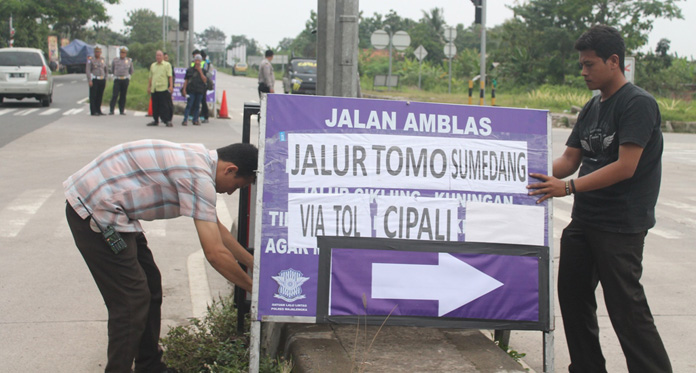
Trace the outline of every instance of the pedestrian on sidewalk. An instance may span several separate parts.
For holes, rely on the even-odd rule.
[[[176,79],[175,72],[173,64],[169,61],[169,57],[168,53],[165,52],[163,53],[164,61],[170,63],[173,82],[176,83]],[[169,105],[169,109],[173,116],[174,112],[173,95],[170,95]]]
[[[569,372],[606,373],[605,361],[600,345],[595,296],[596,286],[601,282],[608,314],[625,356],[629,372],[672,372],[671,363],[655,324],[641,282],[644,241],[649,229],[655,225],[655,208],[661,181],[661,160],[663,149],[660,112],[656,100],[646,91],[628,82],[624,75],[625,43],[620,33],[613,27],[598,25],[584,33],[575,43],[584,80],[590,90],[600,90],[583,108],[567,141],[565,153],[553,162],[553,176],[529,174],[543,182],[529,185],[531,195],[541,195],[539,202],[551,198],[575,194],[571,221],[562,234],[558,281],[558,295],[571,362]],[[574,174],[579,169],[578,179],[560,180]]]
[[[159,50],[156,53],[156,61],[151,65],[147,90],[151,95],[153,114],[153,121],[147,124],[147,126],[158,126],[160,119],[164,122],[167,127],[173,126],[171,122],[173,114],[169,104],[173,90],[173,82],[172,69],[170,64],[164,60],[163,51]]]
[[[259,97],[261,100],[262,94],[267,93],[274,93],[274,77],[273,68],[271,62],[274,56],[274,52],[270,49],[265,52],[265,57],[262,61],[259,66],[258,89]]]
[[[202,123],[209,123],[209,110],[207,102],[207,87],[205,93],[201,102],[200,115],[202,119]],[[201,51],[202,63],[202,67],[204,74],[208,77],[210,72],[212,68],[212,65],[205,51]]]
[[[118,99],[119,115],[125,115],[125,107],[127,98],[127,92],[130,80],[134,70],[132,59],[127,57],[128,48],[124,46],[119,49],[119,56],[112,61],[111,72],[114,78],[114,82],[112,92],[112,97],[110,103],[110,108],[109,115],[114,115],[114,108]]]
[[[101,111],[101,106],[103,98],[103,94],[106,83],[106,78],[108,73],[106,64],[104,58],[101,57],[101,48],[97,46],[94,50],[94,56],[88,59],[86,65],[86,75],[89,87],[90,113],[93,116],[99,116],[104,114]]]
[[[155,220],[187,216],[192,217],[206,258],[223,277],[250,292],[252,288],[252,280],[238,263],[251,268],[254,259],[236,240],[216,216],[216,193],[231,193],[254,182],[258,150],[251,144],[234,144],[215,150],[208,150],[201,144],[179,144],[161,140],[141,140],[118,145],[109,149],[71,176],[63,183],[66,199],[66,217],[76,245],[83,257],[101,293],[108,311],[108,360],[104,372],[129,373],[135,361],[135,372],[173,372],[162,361],[162,351],[159,344],[163,292],[160,273],[139,220]]]
[[[187,96],[187,102],[184,114],[184,119],[181,125],[186,126],[188,122],[189,115],[192,115],[192,125],[200,125],[199,112],[201,100],[205,99],[207,79],[201,65],[202,63],[202,56],[197,54],[194,58],[194,66],[187,69],[182,90],[182,95]]]

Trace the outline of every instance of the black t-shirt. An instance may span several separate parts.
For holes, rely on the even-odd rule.
[[[600,103],[600,95],[593,97],[585,106],[579,115],[577,123],[567,141],[567,147],[582,148],[582,162],[579,173],[580,178],[618,160],[619,145],[629,143],[637,144],[644,149],[633,177],[605,188],[576,194],[571,218],[577,221],[604,231],[624,233],[636,233],[648,230],[655,225],[655,206],[659,192],[661,177],[661,158],[663,150],[663,140],[660,126],[661,118],[657,102],[648,92],[628,82],[606,101]]]
[[[202,78],[199,72],[193,67],[189,67],[186,72],[185,78],[188,82],[187,87],[187,92],[192,93],[205,94],[207,91],[207,87],[205,82],[203,82]]]

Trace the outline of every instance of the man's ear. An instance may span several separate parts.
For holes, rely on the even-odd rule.
[[[616,54],[614,54],[609,57],[609,61],[612,63],[612,67],[615,68],[619,68],[620,66],[620,59],[618,55]]]
[[[226,175],[233,173],[236,175],[238,168],[235,164],[231,163],[229,165],[225,167],[224,172],[225,176]]]

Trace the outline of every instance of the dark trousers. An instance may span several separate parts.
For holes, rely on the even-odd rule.
[[[90,114],[101,114],[101,106],[103,98],[103,93],[105,88],[106,82],[104,79],[99,80],[94,78],[92,81],[92,85],[89,89],[90,110]]]
[[[200,117],[204,119],[209,119],[209,109],[206,100],[207,96],[207,92],[203,94],[201,102],[200,113]]]
[[[199,107],[200,103],[204,98],[205,93],[189,93],[187,100],[187,104],[185,108],[184,117],[184,121],[188,120],[189,116],[192,116],[194,124],[199,121]]]
[[[113,113],[114,111],[117,99],[118,97],[118,104],[120,113],[124,113],[125,109],[126,100],[129,83],[130,79],[121,79],[115,78],[112,93],[112,97],[110,103],[110,112]]]
[[[135,372],[159,372],[167,367],[160,361],[162,353],[159,346],[162,295],[161,276],[143,233],[120,233],[128,247],[118,254],[113,253],[103,239],[100,233],[95,232],[90,228],[89,219],[82,219],[69,204],[66,204],[66,216],[76,244],[82,255],[102,295],[108,311],[108,361],[104,372],[130,372],[135,360]]]
[[[163,91],[155,91],[152,95],[153,120],[158,123],[160,119],[164,122],[171,122],[173,113],[172,112],[171,96],[170,91],[167,90]]]
[[[595,291],[599,281],[602,285],[607,311],[624,353],[630,373],[643,372],[649,373],[672,372],[671,364],[654,322],[640,279],[642,274],[642,256],[646,232],[627,234],[600,231],[573,221],[563,230],[558,281],[558,295],[571,361],[569,372],[606,373],[605,360],[600,347],[599,330],[596,312],[597,307]]]

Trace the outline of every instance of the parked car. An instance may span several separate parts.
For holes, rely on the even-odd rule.
[[[247,73],[247,68],[248,68],[247,64],[242,62],[237,62],[239,63],[235,63],[235,64],[232,71],[233,75],[246,75]]]
[[[47,62],[41,50],[32,48],[2,48],[0,51],[0,104],[6,98],[18,99],[21,100],[25,98],[35,98],[40,101],[42,106],[47,107],[52,102],[53,84],[53,78]]]
[[[316,59],[300,58],[291,59],[286,68],[283,79],[283,87],[285,93],[300,94],[307,94],[312,95],[316,94],[317,64]]]

